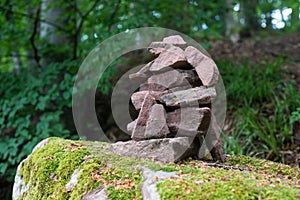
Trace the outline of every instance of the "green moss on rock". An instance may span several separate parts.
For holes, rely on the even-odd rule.
[[[173,179],[167,179],[160,182],[157,186],[162,199],[296,199],[300,198],[300,189],[299,168],[295,168],[285,165],[269,161],[243,156],[230,156],[224,165],[215,165],[218,166],[222,166],[226,169],[207,166],[207,164],[200,161],[188,161],[176,166],[175,168],[178,172],[179,178]]]
[[[140,169],[136,164],[138,160],[125,158],[113,154],[107,150],[110,144],[97,142],[77,141],[65,140],[58,138],[50,138],[47,145],[32,153],[27,161],[23,162],[22,167],[19,173],[21,177],[29,187],[29,191],[20,198],[33,200],[38,199],[80,199],[86,194],[97,188],[100,185],[107,186],[108,197],[112,197],[117,196],[126,198],[126,199],[135,197],[141,200],[140,185],[142,178]],[[69,182],[73,173],[76,169],[80,171],[77,184],[71,189],[66,188],[67,183]],[[144,164],[154,166],[151,162],[141,161]]]
[[[252,171],[256,171],[258,173],[273,174],[279,176],[286,176],[286,178],[295,178],[300,179],[300,168],[294,168],[283,164],[265,160],[263,159],[259,159],[253,158],[246,156],[239,155],[237,156],[232,156],[228,158],[226,163],[230,165],[240,166],[244,166],[248,168],[248,170]]]
[[[245,156],[230,156],[224,164],[226,169],[210,166],[204,162],[196,160],[190,160],[176,164],[166,164],[116,155],[108,151],[109,144],[98,142],[76,141],[66,140],[58,138],[50,138],[45,146],[33,152],[27,160],[23,162],[19,175],[25,182],[30,189],[22,195],[21,199],[31,200],[50,199],[70,199],[74,200],[81,199],[85,195],[98,188],[105,188],[109,199],[142,199],[141,188],[141,184],[143,181],[141,166],[147,167],[153,170],[160,170],[169,172],[176,171],[179,177],[160,180],[157,185],[157,189],[162,199],[260,199],[296,199],[300,197],[299,179],[300,169],[264,160],[256,159]],[[79,172],[77,185],[70,188],[66,187],[70,180],[75,170]]]

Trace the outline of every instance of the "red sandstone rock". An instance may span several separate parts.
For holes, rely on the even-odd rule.
[[[172,35],[174,36],[170,36],[163,38],[163,42],[165,43],[169,43],[175,45],[185,45],[187,44],[180,35]]]
[[[158,98],[158,100],[164,104],[169,107],[190,106],[196,106],[200,104],[200,105],[207,104],[211,103],[215,98],[216,96],[216,92],[215,88],[195,87],[196,88],[186,89],[188,90],[177,91],[172,93],[166,94]]]
[[[129,79],[133,81],[138,83],[142,83],[143,81],[147,80],[147,79],[150,75],[151,74],[149,70],[154,61],[152,61],[150,62],[143,67],[137,72],[129,75]]]
[[[132,103],[134,106],[136,110],[142,109],[141,108],[144,102],[146,97],[149,95],[151,95],[154,99],[154,100],[167,93],[168,92],[151,91],[139,91],[132,94],[131,99]]]
[[[211,86],[215,85],[218,81],[218,79],[219,73],[216,65],[212,59],[202,53],[197,49],[195,47],[189,46],[185,49],[185,55],[188,63],[195,67],[197,73],[204,86]]]
[[[147,121],[146,128],[144,136],[145,139],[156,138],[166,138],[167,136],[170,132],[166,122],[166,114],[163,105],[159,104],[154,104],[156,105],[153,105],[150,111],[148,120]]]
[[[181,136],[185,136],[194,137],[199,134],[203,135],[207,132],[208,128],[208,126],[202,126],[200,125],[205,124],[209,125],[210,121],[210,109],[206,107],[202,108],[192,107],[187,107],[178,109],[175,110],[167,113],[167,124],[171,132],[176,133]]]
[[[176,46],[182,49],[185,49],[187,47],[187,43],[183,40],[181,36],[177,35],[174,35],[174,36],[165,37],[162,42],[152,42],[149,46],[148,48],[150,53],[155,54],[153,55],[158,55],[165,50],[171,48],[172,46]]]
[[[155,99],[152,95],[148,93],[145,97],[141,107],[141,109],[138,116],[137,121],[136,123],[131,137],[135,140],[139,140],[144,138],[145,130],[147,121],[149,117],[149,113],[151,108],[155,103]]]
[[[155,72],[162,70],[166,70],[166,68],[171,67],[175,68],[182,67],[189,67],[189,66],[185,58],[184,52],[181,48],[173,46],[161,52],[157,58],[154,61],[150,68],[150,71]]]

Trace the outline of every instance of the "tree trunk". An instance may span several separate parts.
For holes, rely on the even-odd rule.
[[[30,45],[27,49],[26,47],[27,63],[26,61],[27,68],[31,69],[32,70],[36,68],[39,65],[38,60],[39,60],[38,57],[40,55],[35,55],[39,52],[35,51],[35,46],[32,45],[36,44],[31,42],[35,42],[37,37],[38,37],[39,27],[39,19],[35,19],[29,18],[27,19],[28,27],[29,31],[30,29],[31,38]],[[40,5],[29,5],[26,11],[27,16],[41,17],[37,15],[39,15]],[[34,33],[35,30],[35,35],[33,35]]]
[[[62,1],[58,0],[44,0],[41,5],[41,16],[40,33],[40,37],[42,41],[41,49],[45,49],[45,51],[41,53],[41,63],[42,67],[45,67],[51,63],[56,62],[61,62],[72,57],[73,50],[72,49],[74,41],[74,34],[76,30],[76,25],[74,19],[75,13],[71,13],[74,11],[73,4],[73,0]]]
[[[13,51],[12,54],[13,61],[15,65],[15,71],[17,75],[19,75],[21,70],[22,64],[20,56],[18,52],[17,51]]]
[[[258,2],[258,0],[251,0],[253,1],[246,0],[242,0],[241,3],[241,10],[243,14],[245,23],[244,25],[243,34],[246,36],[250,36],[252,32],[258,31],[260,27],[258,18],[257,14],[256,9]]]
[[[291,25],[293,28],[293,29],[297,30],[297,27],[298,29],[300,23],[299,22],[299,6],[296,5],[296,6],[292,8],[291,21]]]
[[[239,39],[240,38],[239,33],[239,24],[234,20],[233,7],[233,0],[226,0],[226,10],[227,10],[225,14],[225,23],[226,29],[225,33],[226,37],[231,38],[229,39],[233,42],[237,42]]]

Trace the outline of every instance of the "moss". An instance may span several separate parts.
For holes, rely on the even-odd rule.
[[[71,199],[75,200],[83,198],[81,197],[102,185],[106,187],[109,198],[120,197],[126,199],[131,198],[142,199],[140,191],[140,184],[142,181],[142,175],[138,163],[158,168],[158,164],[143,160],[129,159],[113,154],[107,150],[109,144],[97,142],[77,141],[65,140],[57,138],[50,138],[46,146],[32,153],[28,161],[24,162],[19,174],[30,188],[29,192],[20,199],[28,199],[32,200],[39,199]],[[78,182],[74,188],[70,189],[64,188],[70,180],[73,173],[77,168],[80,172]]]
[[[101,165],[101,163],[91,161],[90,163],[87,163],[83,166],[81,168],[80,174],[78,178],[79,181],[78,182],[71,192],[70,196],[70,200],[77,200],[82,199],[82,196],[90,192],[98,187],[98,186],[103,183],[92,178],[92,176],[93,172],[98,171],[104,165]]]
[[[157,187],[162,199],[245,199],[294,199],[299,198],[300,190],[299,186],[300,180],[296,177],[291,179],[290,174],[295,174],[299,169],[263,160],[254,159],[244,156],[237,156],[228,160],[226,164],[233,164],[241,166],[247,166],[252,170],[250,171],[243,171],[231,169],[223,169],[205,166],[207,165],[200,161],[189,161],[175,167],[176,171],[178,171],[179,178],[170,178],[158,183]],[[265,163],[268,170],[258,170],[261,169],[266,169],[263,163]],[[282,176],[284,172],[287,176]],[[258,168],[255,170],[251,169],[251,168]],[[250,165],[251,162],[254,166]]]
[[[70,195],[65,189],[65,185],[67,184],[76,168],[82,164],[86,156],[90,154],[86,147],[79,142],[57,139],[51,138],[53,139],[49,139],[48,144],[44,147],[39,149],[32,154],[27,162],[24,162],[20,175],[24,180],[26,184],[29,184],[30,192],[23,199],[57,199],[58,196],[64,199],[68,199]]]
[[[271,174],[279,176],[285,176],[288,178],[293,178],[300,179],[300,168],[297,168],[282,164],[274,162],[261,159],[252,158],[247,156],[237,155],[239,156],[232,156],[227,159],[226,164],[238,166],[245,166],[250,171],[255,171],[258,173]]]
[[[294,199],[300,194],[299,181],[299,169],[268,161],[251,158],[244,156],[233,156],[229,158],[225,164],[232,166],[243,166],[247,171],[232,170],[234,169],[227,170],[207,166],[205,162],[190,160],[177,164],[166,164],[139,159],[130,158],[116,155],[107,150],[110,144],[98,142],[77,141],[65,140],[57,138],[50,138],[47,145],[31,154],[30,158],[24,162],[19,174],[28,185],[30,193],[24,194],[21,199],[39,200],[42,199],[64,199],[79,200],[86,194],[99,187],[106,188],[109,199],[142,199],[140,187],[143,180],[140,166],[145,166],[153,170],[173,171],[177,171],[179,178],[173,178],[165,179],[158,183],[157,187],[162,199],[197,199],[201,198],[206,199],[281,199]],[[77,168],[80,172],[76,186],[72,188],[65,188],[73,173]]]

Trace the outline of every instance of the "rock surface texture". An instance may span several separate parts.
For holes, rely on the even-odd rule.
[[[113,153],[120,154],[131,157],[140,158],[148,158],[146,159],[161,161],[166,163],[179,161],[180,160],[194,155],[197,150],[197,146],[194,142],[193,144],[188,137],[180,137],[176,138],[155,139],[140,141],[135,141],[133,140],[125,142],[118,142],[111,145],[110,149]],[[184,152],[184,154],[181,153]]]
[[[148,158],[152,156],[161,161],[168,162],[173,162],[181,160],[188,156],[197,156],[203,141],[202,138],[205,137],[205,142],[214,160],[224,161],[224,157],[217,123],[213,121],[214,117],[211,111],[211,107],[217,95],[215,87],[218,82],[219,74],[217,67],[212,59],[193,46],[188,46],[181,36],[175,35],[164,38],[160,41],[150,43],[148,50],[157,57],[144,66],[141,70],[136,73],[129,75],[130,80],[140,84],[139,90],[132,94],[131,98],[131,102],[139,113],[137,119],[127,125],[127,129],[131,134],[131,138],[135,141],[121,142],[113,145],[113,152],[123,155]],[[169,141],[164,145],[167,152],[164,152],[163,145],[165,141]],[[174,139],[162,140],[165,138],[173,138],[175,137],[180,139]],[[189,141],[189,145],[183,144],[185,140]],[[154,143],[159,144],[152,148]],[[177,149],[174,145],[178,145]]]

